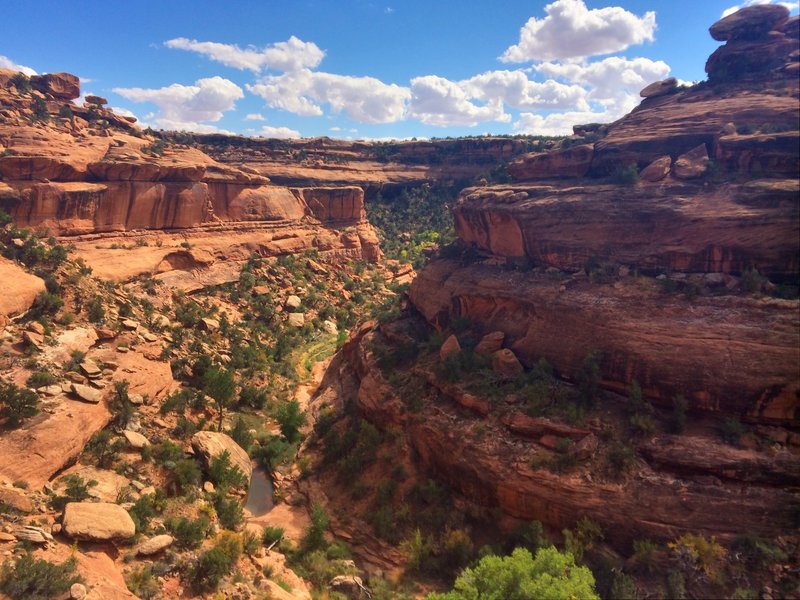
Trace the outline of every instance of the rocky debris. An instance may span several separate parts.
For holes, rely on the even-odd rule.
[[[491,355],[500,350],[505,338],[505,333],[501,331],[493,331],[482,337],[480,341],[476,346],[474,350],[475,354],[480,354]]]
[[[440,360],[446,360],[450,355],[455,354],[461,352],[461,347],[459,341],[455,335],[450,335],[444,342],[440,348],[439,353]]]
[[[296,295],[289,295],[284,304],[286,308],[292,311],[296,310],[301,306],[302,302],[300,297]]]
[[[692,179],[702,176],[706,171],[708,167],[708,161],[709,159],[707,149],[705,144],[701,144],[678,157],[673,168],[673,174],[680,179]]]
[[[558,423],[543,417],[531,417],[520,412],[514,412],[504,417],[503,422],[511,432],[529,438],[537,438],[544,435],[551,435],[562,438],[569,438],[573,440],[581,440],[591,432],[589,430],[570,426],[562,423]]]
[[[304,313],[289,313],[287,322],[289,326],[299,328],[304,326],[305,322],[305,317]]]
[[[164,550],[173,544],[174,538],[170,535],[164,534],[155,536],[147,540],[137,547],[137,554],[144,556],[148,556],[156,554]]]
[[[16,542],[16,538],[13,534],[1,531],[0,532],[0,544],[5,544],[11,542]]]
[[[652,83],[647,86],[640,91],[640,96],[643,98],[652,98],[667,95],[677,90],[677,78],[671,77],[666,79]]]
[[[95,327],[95,333],[99,340],[108,340],[116,338],[116,332],[112,329],[108,327]]]
[[[200,329],[209,332],[214,332],[219,330],[220,326],[219,320],[206,317],[202,317],[199,324]]]
[[[590,433],[569,447],[567,451],[570,456],[582,461],[589,460],[597,451],[599,443],[597,437],[592,433]]]
[[[83,584],[79,583],[74,583],[70,588],[69,592],[71,600],[84,600],[87,595],[87,589]]]
[[[43,325],[36,321],[32,321],[34,322],[29,323],[27,327],[27,331],[35,333],[44,337],[45,333],[45,329]]]
[[[71,392],[81,400],[85,402],[96,404],[101,402],[103,395],[101,391],[80,383],[73,383],[71,386]]]
[[[38,350],[43,350],[45,345],[44,336],[31,331],[24,331],[23,334],[23,341],[30,346],[31,346]]]
[[[25,494],[14,488],[0,487],[0,507],[7,507],[22,513],[30,513],[34,511],[35,507],[31,499]]]
[[[126,510],[117,504],[101,502],[96,503],[86,502],[70,502],[65,506],[62,524],[64,533],[71,538],[87,541],[104,541],[115,540],[124,541],[132,539],[135,534],[135,524]]]
[[[669,173],[672,165],[672,159],[668,154],[655,159],[639,173],[639,177],[642,181],[651,182],[655,182],[660,181],[666,177]]]
[[[742,8],[714,23],[709,29],[712,38],[718,41],[743,40],[755,40],[764,38],[775,26],[789,18],[789,10],[780,5],[767,4]]]
[[[322,322],[323,330],[327,333],[333,335],[338,334],[339,331],[336,323],[330,320],[326,320]]]
[[[153,327],[161,329],[166,329],[171,327],[171,323],[168,317],[162,314],[158,314],[153,317],[152,322]]]
[[[48,94],[60,100],[71,100],[80,97],[80,81],[77,76],[67,73],[50,73],[42,75],[35,75],[30,77],[31,88],[43,93]]]
[[[245,476],[249,484],[250,479],[252,475],[252,465],[249,457],[246,451],[239,446],[234,440],[227,435],[220,432],[202,431],[195,434],[191,440],[191,445],[194,450],[202,459],[207,467],[212,460],[226,451],[230,454],[231,465],[237,466]]]
[[[53,537],[50,533],[39,527],[27,525],[14,529],[13,534],[17,540],[28,542],[35,544],[47,544],[53,541]]]
[[[121,322],[122,327],[127,330],[132,331],[136,331],[139,327],[139,322],[129,319],[123,319]]]
[[[143,435],[139,433],[132,431],[128,430],[124,430],[123,435],[127,441],[130,446],[135,449],[141,449],[145,447],[150,445],[149,440]]]
[[[522,365],[512,350],[505,348],[497,351],[492,354],[492,359],[491,366],[493,371],[504,376],[513,378],[523,373],[524,369]]]

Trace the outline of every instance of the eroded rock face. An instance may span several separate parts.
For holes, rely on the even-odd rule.
[[[789,10],[783,6],[766,4],[742,8],[713,24],[709,29],[712,38],[719,41],[727,41],[741,39],[755,40],[765,37],[775,26],[789,18]]]
[[[19,314],[29,309],[38,294],[45,291],[45,284],[42,279],[28,273],[14,262],[0,256],[0,279],[4,287],[3,292],[0,296],[0,316],[11,316]]]
[[[195,434],[191,440],[192,447],[202,458],[207,466],[212,460],[227,451],[230,456],[230,464],[236,466],[246,476],[248,484],[252,475],[252,465],[247,452],[243,449],[229,436],[220,432],[202,431]]]
[[[509,174],[517,180],[525,180],[560,177],[582,177],[587,173],[591,165],[595,147],[591,145],[579,145],[555,152],[532,154],[526,155],[511,162],[508,166]]]
[[[68,100],[77,99],[80,95],[80,81],[77,76],[67,73],[49,73],[42,75],[35,75],[30,78],[31,87],[39,91],[51,95],[59,99]]]
[[[76,539],[90,541],[131,540],[135,534],[135,524],[126,510],[117,504],[102,502],[70,502],[65,507],[62,525],[64,533],[70,537]]]

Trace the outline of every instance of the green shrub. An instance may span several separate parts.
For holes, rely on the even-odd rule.
[[[738,417],[729,417],[724,418],[721,429],[721,433],[724,441],[729,444],[734,445],[738,445],[741,437],[745,431],[744,427]]]
[[[230,454],[227,450],[211,460],[209,467],[209,479],[220,491],[226,491],[232,488],[247,489],[247,478],[237,466],[231,464]]]
[[[686,414],[688,407],[688,402],[683,395],[679,394],[673,398],[673,411],[668,422],[668,427],[671,432],[677,434],[683,433],[686,423]]]
[[[114,439],[114,436],[110,430],[104,429],[95,434],[89,441],[86,446],[85,451],[88,456],[94,459],[95,464],[101,468],[109,468],[115,463],[119,456],[119,453],[126,448],[126,442],[119,438]]]
[[[677,600],[683,600],[686,598],[685,577],[679,570],[671,570],[667,577],[667,597]]]
[[[125,581],[129,591],[133,593],[142,600],[149,600],[156,597],[160,591],[160,586],[151,565],[135,567],[126,577]]]
[[[283,537],[284,533],[284,529],[280,527],[265,526],[262,531],[262,544],[267,547],[279,541]]]
[[[292,443],[300,441],[300,428],[306,423],[306,414],[300,410],[299,404],[295,399],[294,400],[281,404],[276,411],[275,417],[279,424],[281,433],[288,442]]]
[[[182,549],[193,549],[199,547],[211,529],[211,522],[208,517],[204,515],[200,515],[197,519],[192,520],[184,517],[168,519],[165,524],[166,528],[174,535],[176,546]]]
[[[171,482],[177,494],[186,494],[192,489],[199,485],[202,474],[199,466],[195,460],[191,459],[180,459],[174,463],[174,467],[171,470]]]
[[[225,529],[234,530],[238,529],[244,521],[244,516],[243,509],[237,498],[230,498],[218,492],[214,495],[214,505],[220,525]]]
[[[81,581],[76,572],[76,559],[72,557],[60,564],[54,564],[42,559],[35,559],[31,552],[27,551],[14,562],[6,561],[0,569],[0,590],[10,598],[32,600],[45,600],[66,594],[72,584]]]
[[[23,94],[27,94],[31,92],[32,88],[29,76],[28,76],[21,72],[15,74],[11,77],[10,81],[15,87],[19,93]]]
[[[304,534],[301,544],[301,548],[306,553],[325,548],[326,544],[324,535],[330,523],[329,519],[323,507],[318,502],[313,505],[311,513],[311,522]]]
[[[27,386],[36,389],[57,383],[57,378],[48,371],[44,370],[45,371],[37,371],[32,373],[26,381]]]
[[[137,533],[140,533],[147,530],[151,519],[163,510],[165,503],[160,491],[158,489],[156,494],[150,494],[142,496],[136,501],[129,511],[131,517],[135,524]]]
[[[623,573],[615,573],[612,584],[610,593],[610,597],[616,600],[636,600],[640,597],[634,579]]]
[[[626,185],[634,184],[639,181],[639,172],[636,164],[635,163],[625,166],[619,166],[612,174],[612,180],[616,183]]]
[[[37,406],[39,402],[38,396],[33,392],[27,389],[21,388],[11,383],[4,383],[0,382],[0,415],[6,419],[6,423],[9,427],[14,428],[19,427],[25,419],[29,418],[35,415],[39,412]]]
[[[633,541],[634,559],[639,567],[649,573],[652,573],[655,567],[655,554],[658,547],[655,543],[648,539],[642,539]]]
[[[636,455],[635,451],[631,447],[617,441],[611,446],[607,454],[607,460],[610,473],[613,477],[620,477],[629,471],[633,465]]]
[[[738,552],[744,559],[748,563],[760,569],[765,569],[772,563],[783,561],[787,560],[787,555],[785,551],[773,543],[765,539],[759,537],[751,533],[746,533],[735,536],[732,545],[732,549]]]
[[[87,306],[87,315],[89,320],[94,323],[102,323],[105,319],[105,312],[101,296],[95,295],[90,301]]]

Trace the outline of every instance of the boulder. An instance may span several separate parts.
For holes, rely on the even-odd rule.
[[[69,537],[80,540],[90,541],[129,540],[135,536],[135,524],[126,510],[117,504],[102,502],[70,502],[65,507],[62,523],[63,531]]]
[[[128,430],[123,431],[123,435],[127,441],[130,446],[135,449],[141,449],[145,447],[150,445],[149,440],[143,435],[139,433]]]
[[[475,353],[489,355],[493,354],[501,349],[505,336],[504,332],[500,331],[495,331],[487,334],[482,338],[475,348]]]
[[[363,583],[360,577],[353,575],[337,575],[330,581],[329,585],[332,590],[349,598],[356,599],[367,597],[365,593]]]
[[[112,339],[117,335],[112,328],[106,327],[95,327],[95,333],[99,340],[107,340]]]
[[[289,313],[288,318],[288,323],[290,326],[300,328],[305,324],[305,317],[303,313]]]
[[[290,310],[294,310],[300,307],[302,302],[299,296],[295,295],[290,295],[285,302],[285,307]]]
[[[3,292],[0,296],[0,317],[7,315],[12,316],[23,312],[29,309],[38,294],[46,290],[44,280],[28,273],[18,264],[0,256],[0,279],[3,283]]]
[[[506,348],[497,351],[492,356],[492,369],[499,374],[511,377],[515,377],[524,371],[523,367],[512,350]]]
[[[85,359],[80,365],[81,370],[91,379],[97,378],[101,376],[102,371],[99,367],[94,361],[90,359]]]
[[[199,325],[200,329],[209,332],[214,332],[220,329],[220,324],[219,320],[205,317],[200,320]]]
[[[440,349],[439,354],[441,360],[445,360],[449,356],[456,353],[460,352],[461,348],[458,340],[455,335],[450,335],[445,341],[442,345]]]
[[[640,91],[640,96],[644,98],[652,98],[666,95],[676,91],[678,83],[676,78],[672,77],[663,80],[651,83]]]
[[[70,600],[84,600],[87,595],[87,589],[82,583],[76,583],[71,586],[69,591],[70,595]]]
[[[162,551],[174,543],[174,538],[170,535],[164,534],[162,535],[158,535],[151,538],[142,543],[137,549],[137,554],[144,556],[149,556]]]
[[[95,404],[99,403],[102,399],[103,395],[100,391],[89,386],[78,383],[73,383],[71,386],[72,393],[78,397],[82,401]]]
[[[31,76],[30,81],[31,85],[34,89],[43,93],[49,94],[59,99],[68,100],[77,99],[80,95],[80,81],[77,76],[67,73],[51,73]]]
[[[53,538],[52,534],[38,527],[27,525],[14,529],[13,533],[17,540],[24,541],[36,544],[46,544],[54,539]]]
[[[0,487],[0,507],[9,507],[17,511],[25,513],[31,513],[35,508],[30,498],[15,488],[4,488]]]
[[[664,179],[668,174],[672,165],[672,159],[668,154],[657,158],[653,161],[639,173],[640,180],[648,182],[655,182]]]
[[[708,154],[705,144],[701,144],[678,157],[673,168],[673,174],[680,179],[690,179],[700,177],[706,172],[708,164]]]
[[[594,144],[584,144],[553,152],[528,154],[513,160],[508,166],[508,172],[516,180],[526,180],[543,178],[582,177],[587,173],[591,165],[594,153]]]
[[[326,319],[323,323],[323,329],[326,333],[331,334],[338,334],[338,328],[335,322]]]
[[[774,27],[789,18],[789,10],[783,6],[772,4],[764,4],[742,8],[715,23],[708,29],[712,38],[718,41],[741,40],[753,40],[765,38]]]
[[[207,467],[214,458],[226,451],[230,454],[230,463],[240,469],[247,479],[248,485],[252,474],[252,465],[249,457],[246,451],[242,448],[229,436],[220,432],[202,431],[197,433],[192,437],[191,442],[192,447],[196,453],[202,459]]]
[[[94,95],[86,95],[84,99],[85,103],[87,104],[100,105],[104,105],[108,104],[108,100],[106,98]]]

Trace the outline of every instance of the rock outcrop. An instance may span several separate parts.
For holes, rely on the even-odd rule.
[[[89,541],[126,541],[132,539],[135,535],[135,524],[126,510],[117,504],[102,502],[70,502],[65,506],[62,524],[64,533],[74,539]]]
[[[40,278],[28,273],[17,264],[0,256],[0,281],[4,282],[3,292],[0,296],[0,317],[17,315],[29,309],[38,294],[45,291],[45,282]]]
[[[238,468],[246,478],[249,484],[252,473],[252,464],[246,451],[242,448],[228,435],[220,432],[202,431],[197,433],[192,437],[191,442],[192,448],[202,459],[207,466],[216,458],[226,452],[230,455],[230,464]]]

